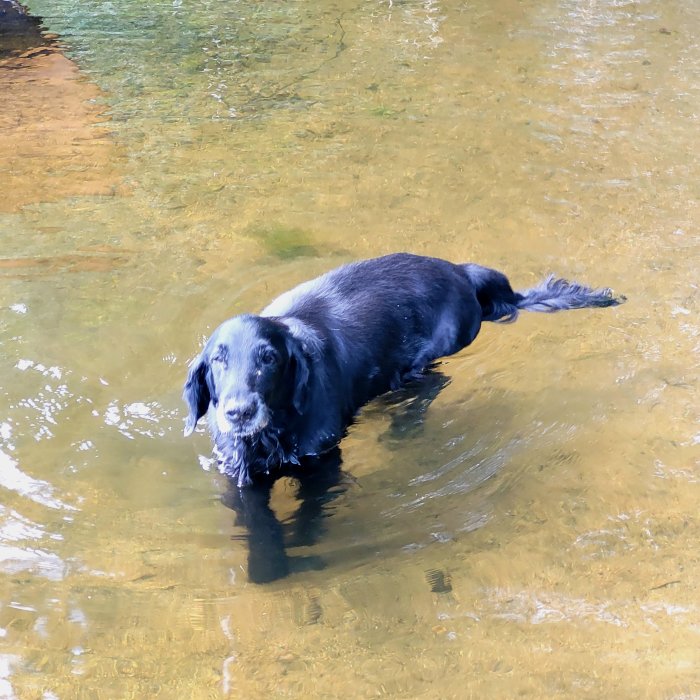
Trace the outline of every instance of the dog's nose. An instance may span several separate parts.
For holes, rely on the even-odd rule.
[[[239,423],[244,423],[250,421],[256,414],[258,410],[258,404],[257,399],[254,398],[248,401],[244,401],[230,402],[225,411],[226,416],[229,421]]]

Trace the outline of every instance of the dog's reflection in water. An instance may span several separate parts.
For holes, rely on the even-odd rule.
[[[301,503],[290,520],[281,523],[270,506],[271,491],[281,472],[268,479],[261,479],[249,486],[239,487],[235,479],[228,480],[228,489],[221,501],[236,513],[236,525],[245,528],[246,534],[240,537],[248,542],[248,579],[256,583],[270,582],[299,571],[324,568],[323,560],[313,556],[289,556],[286,548],[310,546],[317,542],[323,533],[323,520],[331,514],[330,504],[347,490],[349,477],[341,471],[341,450],[337,447],[320,457],[306,458],[301,466],[289,465],[282,474],[293,478],[299,483],[296,497]],[[415,436],[422,428],[427,409],[450,379],[432,367],[419,377],[408,383],[399,390],[385,394],[366,412],[370,416],[376,413],[389,412],[391,422],[385,437],[389,442]]]
[[[236,513],[236,524],[245,528],[248,548],[248,579],[255,583],[264,583],[276,580],[298,571],[323,568],[323,561],[317,557],[292,556],[287,553],[287,548],[311,546],[317,542],[323,531],[323,519],[329,515],[328,505],[346,490],[347,484],[343,483],[340,450],[336,448],[321,457],[306,459],[301,467],[290,466],[284,475],[294,478],[299,483],[296,497],[300,503],[292,517],[283,523],[278,520],[270,505],[272,488],[280,473],[276,472],[274,479],[256,481],[252,486],[240,487],[231,479],[227,491],[222,498],[222,502]]]

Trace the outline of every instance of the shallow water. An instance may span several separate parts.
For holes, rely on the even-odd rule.
[[[32,0],[28,6],[57,37],[39,48],[21,44],[0,59],[0,154],[4,176],[0,216],[0,698],[426,697],[694,698],[700,696],[700,520],[698,258],[700,171],[696,150],[700,105],[700,10],[695,2],[403,2],[111,3]],[[404,249],[498,267],[522,289],[551,271],[627,294],[624,307],[553,315],[524,315],[512,326],[486,326],[473,346],[440,365],[449,382],[422,416],[403,416],[400,397],[368,406],[342,444],[342,482],[324,508],[315,545],[289,547],[290,557],[315,564],[270,585],[248,583],[246,533],[220,498],[227,488],[208,463],[209,443],[204,431],[185,441],[180,391],[188,362],[211,329],[233,313],[259,310],[276,294],[343,261]],[[300,503],[294,482],[281,481],[272,498],[277,517],[294,530]]]

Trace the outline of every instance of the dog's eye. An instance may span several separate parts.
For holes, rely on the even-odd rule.
[[[260,356],[260,361],[263,366],[270,366],[274,365],[277,361],[277,357],[275,352],[271,350],[263,350]]]
[[[227,352],[225,346],[219,346],[216,350],[212,355],[210,359],[210,363],[220,363],[225,364],[227,360]]]

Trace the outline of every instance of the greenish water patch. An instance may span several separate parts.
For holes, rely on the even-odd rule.
[[[268,254],[284,260],[308,256],[317,256],[321,253],[316,246],[310,233],[296,227],[289,227],[279,224],[253,226],[244,233],[259,242]]]
[[[224,119],[253,114],[260,116],[266,109],[277,106],[293,106],[301,100],[296,93],[300,84],[341,50],[343,30],[338,23],[340,12],[331,8],[312,10],[303,2],[234,3],[218,0],[189,4],[179,2],[115,3],[92,0],[79,3],[52,3],[36,0],[28,3],[33,12],[41,16],[49,27],[60,34],[68,52],[107,93],[112,109],[112,119],[119,123],[151,114],[164,114],[170,120]]]
[[[395,118],[405,110],[396,110],[382,105],[371,109],[371,113],[375,116],[383,118]]]

